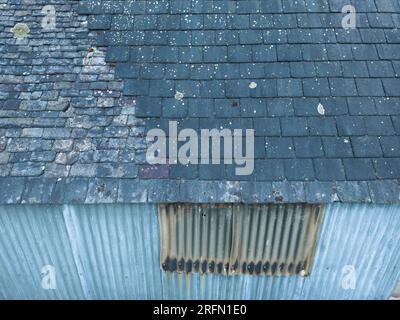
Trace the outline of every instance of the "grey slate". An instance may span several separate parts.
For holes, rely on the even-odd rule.
[[[61,22],[51,38],[41,31],[41,4],[10,2],[3,12],[7,28],[0,31],[0,39],[5,48],[0,60],[0,203],[194,202],[360,202],[399,203],[398,190],[400,175],[400,39],[398,34],[400,7],[398,0],[353,1],[358,13],[357,29],[346,31],[341,28],[343,1],[310,0],[192,1],[175,0],[153,1],[83,1],[61,0],[56,3],[61,16],[71,12],[71,19]],[[146,131],[156,128],[167,129],[169,120],[177,120],[180,128],[255,129],[255,172],[249,176],[236,176],[232,165],[173,165],[151,166],[146,162]],[[28,23],[31,35],[21,43],[14,39],[8,30],[18,22]],[[29,10],[30,16],[14,15],[16,10]],[[185,97],[178,101],[174,96],[179,90]],[[60,50],[49,50],[61,44]]]

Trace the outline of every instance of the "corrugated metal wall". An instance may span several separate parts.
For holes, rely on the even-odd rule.
[[[232,277],[216,275],[190,275],[166,274],[160,270],[159,253],[159,228],[155,206],[150,205],[32,206],[0,206],[0,299],[56,299],[67,298],[118,299],[133,298],[178,299],[193,298],[216,299],[346,299],[350,298],[365,299],[387,299],[400,277],[400,206],[384,206],[335,204],[326,207],[324,218],[313,267],[309,277],[260,277],[243,275]],[[41,286],[41,268],[45,265],[53,265],[56,270],[57,290],[44,290]]]

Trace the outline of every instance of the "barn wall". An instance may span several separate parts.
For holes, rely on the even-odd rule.
[[[159,229],[156,205],[69,205],[61,206],[23,205],[0,206],[0,298],[5,299],[183,299],[191,298],[222,299],[387,299],[400,277],[400,205],[376,205],[334,204],[326,207],[311,274],[307,277],[227,276],[213,275],[189,275],[166,274],[160,269],[159,252]],[[44,265],[54,266],[56,271],[56,290],[43,290],[41,270]]]

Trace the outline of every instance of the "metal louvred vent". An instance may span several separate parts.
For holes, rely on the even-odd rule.
[[[322,218],[322,206],[301,204],[295,205],[201,205],[179,204],[161,204],[158,208],[161,237],[161,267],[166,271],[175,272],[224,274],[229,275],[241,274],[264,275],[308,275],[310,271],[317,237]]]

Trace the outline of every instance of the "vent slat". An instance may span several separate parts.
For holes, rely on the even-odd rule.
[[[170,272],[203,273],[221,274],[282,275],[309,274],[314,251],[322,216],[322,207],[317,205],[211,205],[167,204],[158,207],[161,236],[160,260],[163,269]]]

